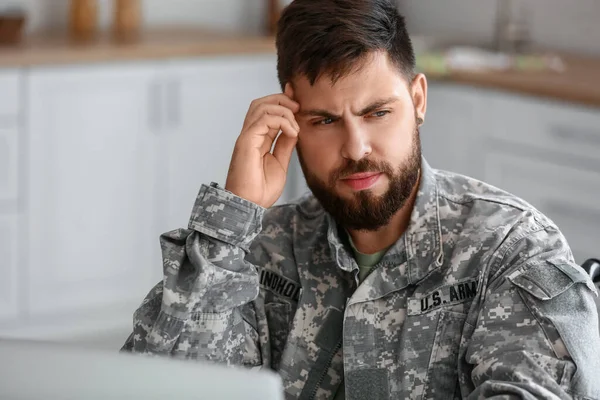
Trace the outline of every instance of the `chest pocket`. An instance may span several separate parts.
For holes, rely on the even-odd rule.
[[[289,334],[294,311],[291,304],[284,302],[273,302],[265,304],[265,313],[267,318],[267,322],[269,330],[271,349],[271,364],[273,369],[278,370],[280,366],[282,354]]]
[[[451,398],[457,396],[459,354],[463,328],[466,320],[466,314],[443,308],[426,313],[408,316],[404,330],[404,337],[402,344],[401,358],[405,364],[402,387],[408,392],[410,398],[421,399],[428,399]]]
[[[453,392],[455,398],[458,394],[454,392],[457,388],[458,378],[458,364],[459,351],[463,328],[466,318],[466,314],[455,312],[449,310],[441,309],[439,317],[435,336],[432,347],[431,357],[429,363],[423,398],[426,399],[434,399],[449,397]]]
[[[265,316],[266,314],[271,350],[271,365],[273,369],[277,370],[280,366],[282,355],[291,327],[292,322],[302,291],[300,284],[282,275],[270,270],[263,268],[259,268],[259,283],[261,290],[261,294],[264,298]]]
[[[478,278],[472,278],[452,284],[440,287],[422,296],[410,299],[408,303],[408,314],[406,330],[406,342],[411,349],[403,357],[407,364],[406,371],[415,371],[414,375],[406,374],[412,382],[404,382],[413,386],[411,398],[431,399],[460,397],[458,381],[460,346],[468,310],[478,291]],[[416,364],[411,367],[412,362]]]

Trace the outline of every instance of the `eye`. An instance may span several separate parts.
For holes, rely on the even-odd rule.
[[[324,118],[326,119],[319,120],[314,122],[313,125],[329,125],[336,121],[332,118]]]
[[[378,118],[382,117],[390,113],[390,111],[386,110],[380,110],[382,111],[377,111],[372,114],[371,115]]]

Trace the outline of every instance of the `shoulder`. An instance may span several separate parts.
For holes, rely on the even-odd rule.
[[[547,223],[553,223],[532,205],[525,200],[509,192],[477,179],[464,175],[441,170],[435,170],[435,174],[438,191],[438,195],[449,213],[455,210],[464,214],[479,215],[489,220],[489,217],[499,216],[504,224],[507,219],[518,217],[528,212],[538,220],[543,220]]]
[[[493,232],[500,229],[508,236],[514,238],[547,229],[559,232],[557,225],[548,217],[527,201],[511,193],[487,183],[464,175],[439,170],[435,170],[438,195],[440,217],[443,225],[445,223],[452,225],[452,221],[460,221],[465,230],[474,230],[478,232]]]
[[[526,260],[538,259],[543,256],[569,264],[574,264],[572,253],[566,239],[556,224],[550,218],[524,199],[492,185],[470,177],[446,171],[435,170],[439,205],[441,233],[454,241],[464,240],[461,242],[486,254],[486,261],[490,268],[488,272],[492,277],[508,272],[511,267],[521,264]]]

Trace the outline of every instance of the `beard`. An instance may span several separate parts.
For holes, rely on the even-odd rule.
[[[345,228],[353,230],[374,231],[388,224],[393,216],[404,206],[411,195],[415,186],[418,182],[421,165],[421,146],[419,129],[415,126],[409,157],[398,167],[394,169],[389,163],[382,161],[377,161],[366,158],[358,161],[346,160],[345,164],[330,175],[329,182],[325,182],[319,178],[307,168],[299,149],[298,154],[299,161],[305,177],[307,185],[326,212],[330,214],[336,222]],[[381,172],[389,177],[389,188],[383,195],[374,195],[369,189],[353,193],[352,198],[343,198],[336,193],[335,187],[341,177],[363,172]]]

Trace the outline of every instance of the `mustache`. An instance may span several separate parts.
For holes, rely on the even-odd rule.
[[[391,176],[393,175],[393,169],[387,162],[371,160],[372,159],[362,159],[358,161],[348,160],[342,166],[332,173],[331,180],[332,184],[341,178],[358,173],[371,172],[381,172]]]

